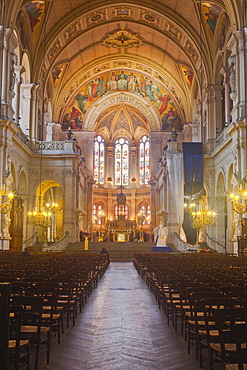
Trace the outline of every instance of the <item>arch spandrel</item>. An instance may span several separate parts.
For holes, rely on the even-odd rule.
[[[113,93],[109,95],[101,97],[94,103],[92,105],[89,111],[86,113],[84,121],[84,131],[94,131],[97,119],[102,112],[106,109],[117,104],[124,104],[132,106],[138,109],[141,113],[145,115],[150,127],[150,131],[161,131],[161,123],[157,113],[153,106],[138,96],[133,96],[133,94],[127,92],[121,93]]]

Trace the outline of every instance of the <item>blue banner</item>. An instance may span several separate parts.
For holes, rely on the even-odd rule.
[[[183,149],[184,171],[184,181],[185,179],[184,192],[185,198],[196,199],[202,195],[203,187],[203,148],[202,143],[198,143],[184,142],[183,145]]]

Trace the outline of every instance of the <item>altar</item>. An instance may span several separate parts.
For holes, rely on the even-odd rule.
[[[136,229],[136,222],[132,220],[127,220],[121,217],[117,220],[111,221],[112,220],[107,221],[106,228],[107,226],[107,238],[110,243],[110,241],[117,242],[126,242],[133,241],[135,237]]]

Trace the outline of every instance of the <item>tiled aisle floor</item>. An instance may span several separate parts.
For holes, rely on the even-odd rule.
[[[63,339],[61,345],[53,351],[51,360],[49,365],[43,365],[40,370],[159,370],[198,370],[199,368],[193,357],[188,356],[185,349],[180,343],[178,338],[167,324],[163,314],[159,310],[154,298],[131,263],[112,262],[104,276],[88,301],[82,313],[76,320],[76,324]]]

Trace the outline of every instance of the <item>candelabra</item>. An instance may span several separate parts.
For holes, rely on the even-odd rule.
[[[232,209],[237,213],[239,214],[243,214],[247,212],[247,188],[246,175],[243,180],[239,181],[239,185],[238,186],[233,192],[229,193],[229,197],[231,200],[232,205]]]
[[[0,191],[0,213],[5,214],[9,212],[12,208],[12,201],[14,197],[14,194],[12,193],[7,193],[5,189],[1,190]]]
[[[144,240],[143,225],[146,219],[145,213],[142,211],[141,210],[138,214],[138,219],[141,226],[140,232],[140,236],[139,240],[142,242],[144,242]]]
[[[199,202],[199,203],[194,205],[194,209],[191,213],[192,217],[192,227],[196,229],[197,229],[197,240],[199,235],[199,230],[200,230],[208,226],[214,225],[216,217],[216,213],[209,210],[207,203],[206,196],[203,196]]]

